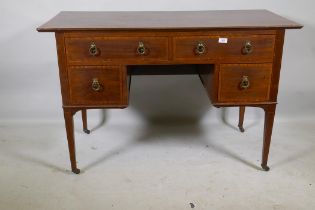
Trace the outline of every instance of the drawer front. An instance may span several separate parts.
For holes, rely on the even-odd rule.
[[[71,104],[76,105],[88,105],[95,106],[99,105],[118,106],[116,107],[124,106],[128,104],[127,78],[126,72],[126,68],[118,66],[100,66],[90,67],[84,66],[77,67],[73,66],[75,67],[70,67],[68,72],[69,76],[70,98]]]
[[[202,60],[212,60],[219,61],[222,63],[234,62],[235,63],[251,63],[272,62],[274,53],[275,37],[274,35],[245,35],[241,36],[231,35],[219,35],[213,36],[200,36],[178,37],[174,37],[174,60],[189,60],[193,61]]]
[[[219,81],[218,98],[219,102],[255,102],[268,101],[271,83],[272,64],[224,64],[220,65],[219,76]]]
[[[131,63],[155,61],[168,61],[168,37],[71,37],[65,39],[66,47],[66,51],[68,64],[73,65],[93,65],[97,64],[102,65],[110,62],[123,64],[124,63]]]

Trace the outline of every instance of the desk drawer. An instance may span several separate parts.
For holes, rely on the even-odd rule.
[[[73,105],[91,105],[95,106],[100,105],[106,105],[116,107],[114,106],[120,107],[128,104],[127,77],[126,72],[126,68],[118,66],[97,66],[91,67],[83,66],[85,67],[79,66],[81,67],[70,67],[68,72],[69,76],[70,96],[70,100]]]
[[[174,60],[189,60],[193,61],[200,60],[212,60],[219,61],[222,63],[251,63],[272,62],[274,53],[275,37],[274,35],[244,35],[240,36],[234,35],[218,35],[214,36],[208,35],[210,36],[198,36],[176,37],[174,39]]]
[[[155,61],[168,61],[168,37],[74,37],[70,37],[65,40],[68,64],[73,65],[93,65],[98,64],[100,65],[108,63],[131,63]]]
[[[224,64],[220,65],[219,76],[219,89],[218,98],[219,102],[253,102],[268,101],[271,83],[272,64]]]

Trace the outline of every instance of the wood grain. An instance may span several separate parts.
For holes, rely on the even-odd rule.
[[[61,12],[52,19],[37,29],[38,31],[45,32],[65,31],[86,30],[136,30],[143,29],[147,30],[162,29],[186,29],[235,29],[244,28],[248,29],[267,28],[301,28],[301,25],[266,10],[220,10],[216,11],[146,11],[124,12],[90,12],[68,11]]]

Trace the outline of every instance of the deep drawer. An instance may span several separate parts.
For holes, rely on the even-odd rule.
[[[69,76],[70,96],[70,100],[72,105],[90,105],[95,106],[102,105],[115,106],[119,107],[128,105],[127,77],[126,72],[126,68],[119,66],[97,66],[93,67],[83,66],[77,67],[73,66],[75,67],[70,67],[68,72]]]
[[[220,66],[219,75],[218,102],[255,102],[268,101],[269,97],[271,82],[272,68],[272,64],[225,64]]]

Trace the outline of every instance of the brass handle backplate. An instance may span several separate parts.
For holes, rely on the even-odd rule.
[[[98,79],[99,78],[93,78],[91,87],[92,89],[93,90],[97,92],[101,90],[102,88],[102,86]]]
[[[90,55],[95,56],[99,55],[99,50],[94,42],[93,41],[90,45],[89,51]]]
[[[253,51],[253,47],[251,41],[246,41],[242,50],[242,52],[244,55],[251,54]]]
[[[200,42],[196,45],[195,50],[195,54],[200,55],[207,53],[206,52],[206,47],[204,43]]]
[[[250,84],[248,76],[243,76],[241,81],[240,84],[240,88],[243,89],[248,89],[250,86]]]
[[[144,44],[143,42],[139,42],[137,49],[137,54],[142,55],[146,55],[148,51],[147,50],[147,49]]]

